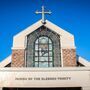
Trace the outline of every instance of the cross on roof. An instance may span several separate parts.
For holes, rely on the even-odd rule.
[[[42,14],[42,23],[45,24],[45,14],[51,14],[51,11],[45,11],[45,9],[43,5],[42,7],[42,11],[37,11],[34,13],[38,14]]]

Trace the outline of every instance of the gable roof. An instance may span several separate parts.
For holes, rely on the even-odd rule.
[[[63,47],[67,48],[70,47],[71,48],[75,48],[74,40],[74,36],[68,32],[64,30],[56,25],[47,20],[46,19],[46,24],[44,26],[53,31],[57,33],[61,36],[60,41],[61,39],[60,43],[61,41],[61,48],[65,48]],[[13,37],[13,45],[12,49],[25,49],[26,45],[26,40],[27,42],[26,38],[27,40],[27,35],[31,33],[40,27],[44,25],[42,24],[41,20],[39,20],[39,21],[32,25],[27,28],[19,33]],[[4,67],[8,65],[10,62],[11,64],[11,55],[9,56],[1,62],[0,63],[0,67]],[[90,66],[90,63],[86,60],[81,57],[79,57],[78,59],[78,63],[79,62],[85,66],[87,67]]]
[[[25,49],[26,43],[27,35],[31,33],[39,28],[43,25],[40,19],[39,21],[32,25],[27,28],[16,35],[14,36],[13,41],[13,45],[12,49]],[[56,25],[47,20],[46,19],[46,24],[44,26],[55,32],[61,36],[61,46],[66,47],[70,47],[75,48],[74,40],[74,36],[68,32],[64,30]]]

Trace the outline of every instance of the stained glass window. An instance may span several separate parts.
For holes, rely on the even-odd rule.
[[[39,28],[38,29],[31,33],[27,36],[27,41],[26,56],[26,67],[60,67],[61,65],[61,54],[60,39],[60,35],[59,35],[51,30],[43,26]]]
[[[54,66],[53,61],[53,45],[52,41],[49,37],[43,36],[41,37],[39,37],[35,42],[34,55],[34,67],[53,67]]]

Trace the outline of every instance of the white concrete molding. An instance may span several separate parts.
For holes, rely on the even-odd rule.
[[[61,36],[61,47],[64,46],[64,47],[68,47],[75,48],[74,40],[74,36],[68,32],[62,29],[54,24],[47,20],[46,19],[46,24],[43,26],[45,26],[54,32],[55,32]],[[34,31],[43,25],[40,19],[39,21],[27,28],[18,34],[14,36],[13,41],[13,45],[12,49],[20,49],[18,48],[23,49],[25,49],[26,45],[25,41],[26,43],[25,39],[26,41],[26,36]]]
[[[90,71],[90,67],[55,67],[51,68],[53,67],[47,68],[43,68],[33,67],[35,68],[31,67],[20,67],[16,68],[18,67],[14,67],[10,68],[9,67],[5,68],[0,68],[0,71],[10,71],[8,70],[13,71],[22,71],[20,72],[25,71],[37,72],[50,71]]]
[[[79,56],[78,58],[78,62],[79,62],[83,65],[87,67],[90,67],[90,62],[89,62],[85,59]]]
[[[3,90],[3,88],[0,88],[0,90]]]
[[[40,87],[48,87],[46,88],[51,87],[80,87],[85,88],[82,90],[90,90],[90,67],[69,67],[65,68],[0,68],[0,87],[28,87],[26,88],[30,87],[28,88],[37,87],[35,88]],[[56,78],[52,80],[53,79],[49,80],[51,79],[45,79],[48,78]],[[39,79],[39,80],[37,79],[38,77]]]
[[[11,64],[11,55],[6,58],[1,62],[0,63],[0,68],[2,68],[9,64],[10,62]]]

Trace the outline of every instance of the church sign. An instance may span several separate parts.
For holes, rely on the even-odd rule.
[[[73,68],[73,70],[72,72],[72,68],[8,68],[4,69],[6,68],[2,69],[4,68],[0,69],[0,86],[3,87],[61,87],[59,86],[66,87],[76,87],[89,86],[90,82],[90,78],[88,69],[87,71],[84,71],[84,67],[82,71],[82,68],[76,69],[78,68]],[[84,73],[84,76],[81,75]]]

